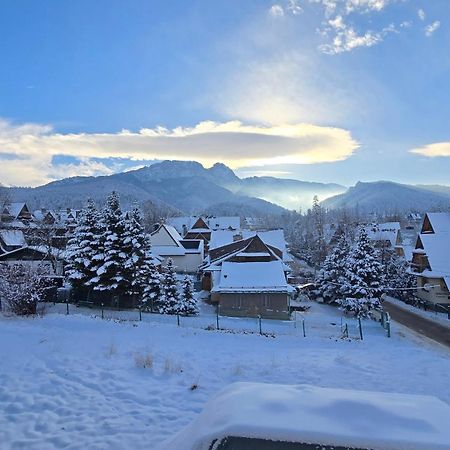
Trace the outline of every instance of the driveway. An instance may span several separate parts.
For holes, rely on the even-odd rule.
[[[428,319],[413,313],[385,300],[383,303],[383,309],[389,313],[392,319],[416,332],[436,341],[450,348],[450,328],[440,324],[435,321]]]

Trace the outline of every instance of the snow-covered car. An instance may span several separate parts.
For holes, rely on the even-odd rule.
[[[216,397],[207,403],[203,411],[194,422],[162,446],[166,450],[346,450],[448,450],[450,446],[450,429],[448,422],[450,415],[450,406],[435,397],[325,388],[306,385],[280,385],[256,383],[234,383],[220,392]]]

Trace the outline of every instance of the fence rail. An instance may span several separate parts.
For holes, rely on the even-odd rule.
[[[261,317],[252,318],[232,317],[219,315],[215,312],[202,313],[197,316],[168,315],[141,311],[137,309],[129,309],[123,310],[107,307],[92,307],[80,306],[68,303],[48,303],[46,307],[46,313],[73,314],[80,314],[106,320],[137,322],[141,321],[155,325],[170,324],[185,328],[216,330],[233,333],[258,334],[270,337],[291,335],[302,338],[317,337],[340,339],[356,339],[361,340],[367,336],[380,335],[381,331],[378,323],[372,320],[360,321],[355,318],[343,315],[330,316],[325,314],[292,312],[291,320],[266,319]]]

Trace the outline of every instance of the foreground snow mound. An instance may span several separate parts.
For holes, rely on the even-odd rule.
[[[307,385],[286,385],[239,382],[230,385],[209,402],[196,420],[163,447],[166,450],[199,450],[208,447],[213,440],[230,436],[265,439],[269,440],[346,446],[375,449],[442,450],[449,448],[450,432],[448,425],[450,406],[432,396],[396,394],[315,387]]]

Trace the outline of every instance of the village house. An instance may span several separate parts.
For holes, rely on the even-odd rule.
[[[280,260],[265,262],[241,262],[223,261],[216,286],[212,290],[213,296],[217,303],[219,314],[229,316],[252,317],[258,317],[274,319],[289,319],[289,311],[291,287],[287,283],[283,265]]]
[[[199,267],[202,263],[204,258],[204,242],[200,239],[183,239],[174,227],[166,224],[161,224],[155,231],[150,234],[150,240],[152,248],[152,254],[160,258],[165,261],[170,257],[173,261],[174,265],[177,272],[197,273]]]
[[[197,224],[197,228],[201,226],[210,230],[239,230],[241,226],[239,216],[186,216],[182,217],[172,217],[167,219],[167,223],[175,228],[184,238],[190,229],[194,228],[199,219],[201,219],[201,223]]]
[[[37,270],[42,274],[54,276],[57,275],[59,276],[63,274],[63,260],[57,255],[49,254],[47,250],[42,248],[29,246],[25,246],[0,254],[0,263],[12,265],[17,264],[25,265]]]
[[[394,250],[397,256],[404,257],[405,255],[402,241],[401,230],[400,232],[401,227],[399,222],[388,222],[373,225],[369,225],[365,227],[367,233],[369,238],[374,244],[374,246],[381,250],[382,253],[385,250]]]
[[[24,234],[22,230],[12,229],[0,229],[0,254],[7,253],[21,248],[27,245]]]
[[[202,288],[211,291],[211,303],[216,304],[220,314],[256,317],[258,315],[268,318],[285,318],[289,316],[289,294],[292,290],[287,281],[287,275],[290,271],[289,267],[283,260],[283,250],[266,243],[259,234],[255,234],[245,239],[239,239],[227,244],[211,249],[201,269],[202,277]],[[244,281],[242,277],[248,277]]]
[[[423,300],[437,304],[450,304],[450,212],[442,213],[429,213],[425,216],[420,234],[417,239],[412,259],[412,269],[417,278],[417,282],[418,290],[417,295]]]
[[[4,205],[0,215],[1,222],[13,223],[16,222],[27,222],[32,221],[33,217],[28,207],[25,203],[21,202],[14,202],[12,203],[7,203]],[[22,223],[17,225],[23,225]]]
[[[168,219],[168,223],[172,225],[185,239],[201,239],[204,243],[204,250],[206,254],[209,249],[209,244],[211,237],[211,233],[218,230],[237,231],[240,229],[240,217],[229,217],[203,216],[197,217],[193,216],[191,217],[176,217]]]

